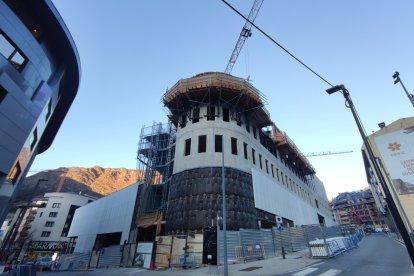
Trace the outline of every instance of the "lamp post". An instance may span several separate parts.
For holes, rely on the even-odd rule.
[[[414,247],[408,232],[405,226],[398,210],[389,190],[384,177],[375,157],[370,144],[368,140],[364,129],[361,121],[358,115],[354,105],[351,99],[349,92],[344,85],[336,85],[326,90],[327,94],[332,94],[336,92],[342,93],[345,99],[345,103],[346,107],[350,108],[358,128],[363,141],[365,147],[372,164],[377,175],[386,197],[385,199],[387,203],[389,210],[402,237],[406,247],[411,260],[414,265]]]
[[[223,272],[224,276],[228,276],[228,270],[227,249],[227,245],[226,224],[226,209],[227,211],[226,204],[226,200],[225,179],[224,158],[224,134],[222,137],[222,185],[221,183],[222,189],[222,205],[223,231],[223,257],[224,261],[223,266],[224,264],[224,270]],[[219,240],[219,233],[217,233],[217,236]]]
[[[414,108],[414,95],[409,93],[401,80],[399,76],[399,72],[397,71],[393,74],[394,84],[400,83],[402,87],[410,101]]]

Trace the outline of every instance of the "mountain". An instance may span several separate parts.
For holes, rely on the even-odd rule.
[[[93,196],[100,197],[107,195],[120,190],[143,179],[144,171],[138,170],[133,170],[122,168],[104,168],[97,166],[90,168],[72,167],[40,172],[26,178],[23,182],[18,192],[15,202],[15,204],[23,202],[26,202],[35,197],[41,197],[48,192],[55,192],[61,179],[62,171],[66,169],[68,170],[62,187],[61,192],[70,192],[86,194]],[[41,181],[35,191],[35,187],[39,180],[40,179],[46,179],[49,181]]]

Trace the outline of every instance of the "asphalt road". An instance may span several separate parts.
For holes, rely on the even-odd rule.
[[[359,247],[351,252],[340,255],[335,258],[323,261],[319,263],[296,272],[281,275],[304,276],[332,276],[336,275],[345,276],[356,276],[361,275],[366,276],[370,275],[381,276],[393,276],[414,275],[414,270],[407,252],[405,246],[393,239],[382,233],[378,233],[365,237]]]

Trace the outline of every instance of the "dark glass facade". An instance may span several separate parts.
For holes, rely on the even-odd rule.
[[[0,223],[4,220],[8,210],[8,206],[19,186],[20,181],[24,178],[37,154],[43,152],[49,148],[77,93],[80,79],[80,62],[78,53],[73,40],[64,22],[51,1],[45,0],[24,1],[20,0],[6,0],[0,2],[0,88],[1,92],[0,97]]]

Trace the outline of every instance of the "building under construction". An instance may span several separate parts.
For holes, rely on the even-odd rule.
[[[141,194],[137,223],[140,227],[150,225],[159,228],[165,220],[165,232],[169,234],[200,230],[215,223],[217,218],[222,216],[222,166],[224,166],[224,180],[226,188],[227,218],[227,229],[232,230],[247,228],[271,227],[276,225],[276,216],[281,217],[285,225],[295,225],[321,223],[329,225],[333,224],[323,183],[315,175],[315,170],[289,137],[272,122],[269,112],[265,108],[266,100],[263,94],[247,81],[224,73],[203,73],[190,78],[180,80],[164,94],[162,100],[169,113],[170,124],[166,127],[156,124],[142,131],[138,152],[138,158],[141,168],[145,171],[144,190]]]
[[[333,199],[332,206],[333,211],[338,224],[343,225],[353,226],[382,228],[385,223],[381,215],[376,206],[376,204],[373,196],[371,191],[369,188],[360,191],[340,193],[337,197]]]

